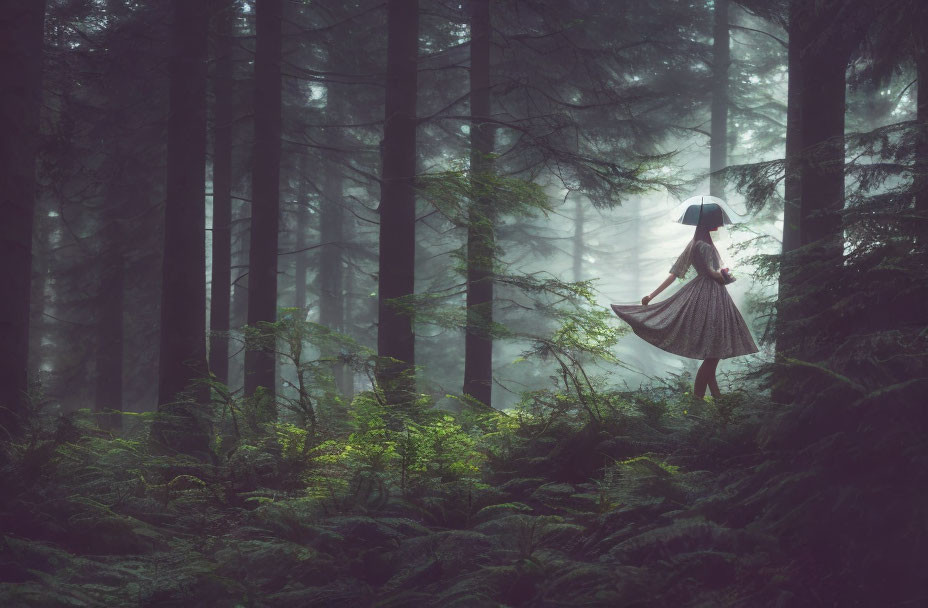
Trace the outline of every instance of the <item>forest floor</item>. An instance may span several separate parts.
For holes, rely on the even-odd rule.
[[[494,444],[467,443],[483,457],[472,475],[454,465],[466,461],[460,444],[433,442],[432,462],[450,464],[443,470],[410,467],[397,477],[395,453],[355,430],[353,442],[305,448],[291,427],[281,426],[261,441],[240,444],[225,461],[207,464],[153,454],[144,441],[114,436],[72,417],[12,450],[3,470],[4,496],[0,505],[0,606],[378,606],[540,606],[635,607],[666,606],[823,606],[821,595],[837,585],[829,555],[810,555],[786,533],[816,479],[811,468],[784,465],[773,447],[761,448],[772,405],[740,393],[705,403],[665,393],[625,393],[626,409],[592,420],[577,416],[514,424],[505,432],[472,426],[469,436],[490,437]],[[444,438],[465,431],[445,416]],[[346,465],[346,444],[367,455]],[[781,495],[789,507],[777,509],[770,494]]]

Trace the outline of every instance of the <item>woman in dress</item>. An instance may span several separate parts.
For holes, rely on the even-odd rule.
[[[694,393],[697,398],[704,398],[707,385],[714,397],[719,397],[720,393],[715,374],[720,359],[759,352],[747,326],[724,286],[732,280],[725,269],[720,269],[720,257],[710,236],[723,222],[720,208],[717,213],[700,213],[694,236],[670,270],[670,274],[656,290],[642,298],[642,305],[610,305],[614,312],[631,326],[636,334],[653,345],[676,355],[703,360],[695,377]],[[651,304],[652,300],[677,278],[683,278],[691,266],[695,268],[697,275],[681,289],[663,301]]]

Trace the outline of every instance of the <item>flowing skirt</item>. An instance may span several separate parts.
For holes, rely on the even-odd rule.
[[[614,312],[631,326],[635,334],[655,346],[673,354],[695,359],[718,358],[727,358],[759,352],[746,324],[727,291],[724,285],[707,276],[700,275],[689,282],[678,291],[663,301],[641,305],[610,305]]]

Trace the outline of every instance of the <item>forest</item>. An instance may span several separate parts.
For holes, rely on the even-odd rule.
[[[676,608],[911,607],[928,605],[928,580],[920,559],[928,544],[928,6],[923,0],[0,0],[0,607],[531,607]],[[609,309],[612,303],[635,305],[667,276],[669,300],[691,285],[668,269],[694,233],[680,218],[694,195],[723,200],[732,219],[711,237],[738,280],[726,288],[756,342],[758,352],[721,361],[718,392],[702,397],[696,360],[658,350]]]

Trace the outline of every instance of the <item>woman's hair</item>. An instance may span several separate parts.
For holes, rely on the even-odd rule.
[[[710,208],[701,210],[698,223],[694,235],[694,240],[701,240],[711,244],[712,240],[710,235],[710,231],[717,228],[723,224],[723,218],[721,209],[716,206]]]
[[[696,227],[693,239],[697,241],[704,241],[708,243],[712,244],[712,240],[711,238],[710,231],[712,227],[705,225],[700,225]]]

